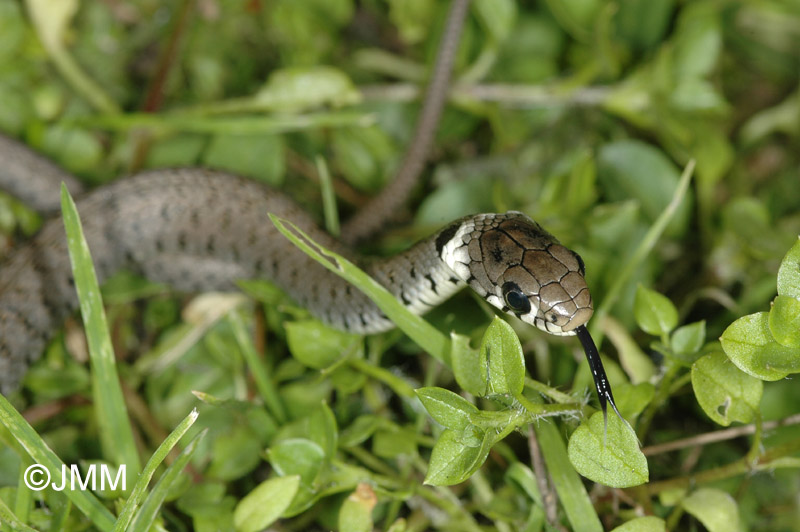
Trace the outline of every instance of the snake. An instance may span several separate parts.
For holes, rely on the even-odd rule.
[[[419,315],[435,307],[466,285],[492,306],[552,335],[578,335],[584,345],[603,409],[615,403],[597,351],[585,327],[594,310],[582,259],[522,212],[476,214],[458,219],[401,253],[385,258],[364,257],[318,227],[312,217],[291,199],[266,185],[232,174],[200,168],[151,170],[124,178],[86,193],[76,203],[100,283],[123,268],[183,292],[234,290],[237,280],[258,278],[272,281],[317,318],[337,329],[364,334],[378,333],[395,327],[385,314],[364,294],[302,252],[280,234],[267,217],[268,212],[293,223],[322,246],[342,255],[360,266],[411,311]],[[78,308],[63,222],[58,216],[47,220],[35,236],[11,253],[0,267],[0,393],[12,392],[66,317]],[[60,182],[66,182],[74,193],[81,194],[79,181],[19,142],[0,136],[0,186],[25,199],[40,212],[58,211]]]
[[[361,334],[381,333],[395,326],[367,296],[321,265],[285,239],[267,218],[268,212],[290,221],[318,244],[350,259],[388,290],[410,311],[421,315],[467,286],[492,306],[552,335],[576,335],[584,348],[606,423],[608,403],[619,414],[597,349],[585,325],[593,313],[592,299],[585,278],[585,266],[580,256],[564,246],[536,222],[521,212],[479,214],[457,219],[400,254],[383,258],[363,257],[351,247],[385,224],[389,215],[405,202],[421,174],[447,94],[451,70],[470,0],[453,0],[412,141],[392,183],[346,223],[342,242],[319,228],[312,217],[287,196],[262,184],[229,173],[199,168],[161,169],[138,173],[85,193],[79,180],[19,142],[0,134],[0,187],[49,218],[33,238],[16,249],[0,265],[0,394],[15,391],[32,363],[37,359],[64,319],[78,307],[63,222],[58,216],[61,182],[76,196],[84,232],[100,283],[123,268],[185,293],[235,289],[237,279],[269,279],[313,315],[334,328]]]

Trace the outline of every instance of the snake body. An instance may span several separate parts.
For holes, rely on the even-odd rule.
[[[367,297],[294,247],[268,220],[267,212],[292,221],[316,241],[356,262],[415,313],[424,313],[467,284],[491,304],[552,334],[571,334],[592,315],[592,305],[580,258],[522,213],[482,214],[459,219],[401,254],[381,259],[365,259],[317,227],[311,217],[286,196],[255,182],[229,174],[201,169],[176,169],[145,172],[97,189],[76,202],[100,282],[121,268],[135,271],[154,281],[168,283],[179,291],[232,290],[237,279],[259,278],[273,281],[313,314],[336,328],[361,333],[376,333],[394,326]],[[0,389],[4,394],[14,389],[64,318],[77,306],[62,220],[52,218],[33,239],[13,252],[0,267]],[[58,183],[66,174],[18,143],[5,139],[0,144],[0,186],[32,201],[41,210],[52,210],[58,203]],[[38,193],[29,193],[28,184]]]

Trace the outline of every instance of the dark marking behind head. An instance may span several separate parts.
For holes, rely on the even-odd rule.
[[[435,245],[437,252],[437,254],[441,256],[442,251],[446,244],[454,237],[461,225],[461,220],[453,223],[449,226],[440,232],[435,241]]]

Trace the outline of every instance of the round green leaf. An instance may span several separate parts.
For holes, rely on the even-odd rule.
[[[470,347],[469,343],[470,339],[467,336],[451,333],[451,359],[453,372],[457,383],[464,390],[478,397],[482,397],[487,394],[486,362],[479,350]]]
[[[299,475],[293,475],[270,479],[260,484],[239,502],[234,512],[234,521],[237,531],[244,532],[255,532],[266,528],[278,519],[289,506],[299,487],[300,479]]]
[[[666,522],[661,518],[653,516],[646,516],[644,517],[635,518],[614,529],[610,532],[666,532]]]
[[[481,431],[479,435],[481,439],[481,444],[476,446],[471,442],[465,442],[461,432],[446,429],[440,436],[433,448],[427,473],[423,483],[436,486],[455,485],[467,479],[484,463],[494,441],[492,431]]]
[[[617,406],[621,414],[627,419],[631,419],[640,414],[653,398],[655,394],[655,386],[648,382],[641,382],[635,385],[626,383],[615,384],[614,389],[614,395]]]
[[[472,413],[478,413],[478,409],[472,404],[462,397],[455,393],[445,389],[436,387],[428,387],[416,390],[416,393],[423,405],[430,415],[436,422],[447,428],[455,430],[462,430],[469,424]]]
[[[776,342],[770,331],[768,313],[762,312],[742,317],[733,322],[723,333],[720,340],[724,352],[738,368],[747,373],[762,380],[775,381],[784,378],[789,374],[800,371],[800,352],[795,349],[788,348]]]
[[[731,495],[718,489],[708,488],[700,488],[683,500],[682,504],[685,510],[702,522],[706,529],[710,532],[735,532],[740,530],[740,522],[737,504]]]
[[[710,418],[721,425],[727,426],[734,421],[748,423],[753,421],[755,414],[758,410],[763,390],[763,382],[745,373],[736,367],[720,350],[704,356],[695,362],[692,367],[691,376],[693,388],[699,404]]]
[[[706,335],[705,320],[692,323],[682,326],[675,330],[670,339],[670,344],[674,353],[682,357],[686,357],[696,354],[704,344]]]
[[[800,239],[798,239],[790,249],[782,261],[778,272],[777,281],[777,291],[779,295],[787,296],[800,299]]]
[[[608,418],[608,429],[606,435],[602,412],[597,412],[575,430],[568,443],[568,454],[570,461],[579,473],[590,480],[612,487],[624,488],[640,485],[648,481],[649,475],[647,460],[640,450],[636,435],[627,423],[616,416],[612,415]]]
[[[321,468],[325,457],[323,449],[317,444],[307,439],[296,438],[281,441],[270,447],[267,452],[267,459],[276,471],[283,476],[298,475],[304,484],[309,485],[315,480]]]
[[[333,329],[316,320],[303,320],[286,323],[287,341],[290,352],[296,359],[306,366],[315,369],[323,369],[337,362],[359,337],[355,335]]]
[[[485,333],[481,345],[481,358],[486,360],[488,365],[489,393],[501,395],[516,395],[521,393],[524,385],[525,365],[521,344],[516,334],[510,325],[499,317],[495,317]]]
[[[638,325],[641,329],[649,334],[657,336],[666,335],[676,327],[678,319],[677,310],[672,302],[668,298],[657,292],[639,285],[636,292],[634,304],[634,315]]]
[[[777,342],[784,346],[796,349],[800,349],[800,299],[788,296],[778,295],[775,299],[772,307],[769,313],[769,324],[770,332]]]

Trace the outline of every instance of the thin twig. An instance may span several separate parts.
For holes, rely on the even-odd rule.
[[[521,107],[565,105],[582,106],[596,106],[602,104],[607,98],[613,88],[604,86],[592,87],[583,87],[572,90],[566,90],[547,85],[487,83],[485,84],[466,84],[453,86],[448,94],[450,99],[461,100],[473,100],[498,103],[508,106],[517,106]],[[369,85],[358,87],[365,100],[372,101],[409,102],[420,98],[421,90],[418,86],[411,83],[399,82],[401,83]]]
[[[532,466],[534,471],[548,523],[554,527],[561,528],[558,518],[556,501],[556,497],[554,493],[551,489],[548,481],[549,477],[533,426],[529,424],[528,429],[528,443]]]
[[[641,452],[647,456],[651,456],[685,448],[695,446],[701,446],[732,439],[742,436],[753,434],[755,431],[755,423],[706,433],[691,437],[660,444],[644,447]],[[796,414],[780,420],[771,421],[763,423],[763,430],[771,430],[778,427],[800,424],[800,414]]]
[[[426,92],[423,104],[412,141],[405,154],[399,170],[392,181],[385,189],[345,223],[342,229],[342,238],[350,244],[358,242],[379,231],[398,211],[406,202],[415,186],[428,158],[435,134],[447,96],[452,69],[469,5],[469,0],[452,0],[444,32],[436,59],[431,80]]]

